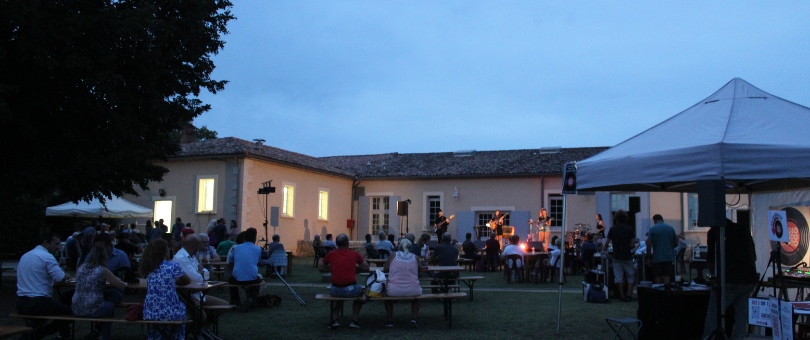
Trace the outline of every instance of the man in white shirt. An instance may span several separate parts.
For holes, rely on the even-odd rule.
[[[199,263],[195,256],[200,246],[200,240],[198,236],[190,233],[181,243],[182,247],[173,257],[172,261],[180,265],[184,272],[190,277],[192,284],[205,282],[203,267]],[[205,296],[202,303],[204,306],[219,305],[228,305],[227,301],[211,296]],[[197,307],[200,303],[201,293],[192,293],[192,299]],[[206,327],[202,331],[214,339],[219,339],[210,329]],[[203,314],[203,324],[207,325],[207,319],[212,320],[218,316],[214,315],[215,312],[208,312],[213,315],[209,319]]]
[[[510,240],[510,244],[504,248],[503,253],[502,251],[501,259],[506,260],[509,255],[519,255],[520,259],[516,261],[515,265],[519,268],[522,267],[523,261],[524,251],[520,248],[519,243],[519,235],[512,235],[509,240]],[[512,264],[507,262],[508,267],[512,269]]]
[[[59,249],[61,241],[59,237],[51,232],[47,232],[39,238],[40,244],[22,256],[17,268],[17,296],[16,309],[19,314],[40,316],[51,315],[72,315],[71,306],[53,299],[53,285],[57,282],[64,282],[70,279],[69,275],[62,271],[53,254]],[[64,321],[59,322],[55,321],[48,324],[44,322],[37,322],[34,326],[35,330],[31,337],[38,338],[52,334],[58,331],[62,337],[70,336],[69,323]]]

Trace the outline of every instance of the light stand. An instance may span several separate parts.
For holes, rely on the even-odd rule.
[[[708,277],[712,282],[712,289],[715,295],[716,309],[716,326],[704,340],[715,339],[728,339],[727,335],[723,328],[723,317],[725,312],[724,308],[725,270],[725,224],[719,225],[719,236],[715,240],[715,277]],[[740,322],[738,319],[734,322]]]
[[[261,183],[263,187],[259,189],[257,193],[259,195],[265,195],[265,208],[263,212],[264,216],[264,221],[263,225],[265,232],[264,242],[265,242],[264,247],[266,250],[269,244],[268,223],[268,209],[269,211],[268,205],[269,205],[268,201],[270,193],[275,193],[275,187],[271,187],[272,180]]]

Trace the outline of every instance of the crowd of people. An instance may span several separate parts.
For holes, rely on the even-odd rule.
[[[53,232],[45,232],[39,239],[39,246],[21,256],[17,269],[17,292],[16,311],[22,315],[71,315],[82,318],[97,318],[113,316],[115,307],[121,304],[127,283],[139,283],[138,277],[146,280],[147,289],[143,310],[143,320],[175,321],[187,319],[187,308],[229,304],[229,302],[215,297],[193,293],[185,302],[177,295],[177,286],[208,281],[211,263],[226,259],[234,270],[228,281],[237,285],[261,282],[262,278],[258,271],[262,249],[255,244],[257,232],[253,227],[241,233],[233,222],[229,232],[223,219],[213,221],[212,233],[195,233],[189,224],[184,224],[178,217],[170,232],[161,220],[146,225],[148,232],[141,234],[135,225],[122,225],[117,228],[95,221],[88,227],[68,237],[62,250],[61,238]],[[69,337],[69,323],[63,321],[39,322],[30,338],[38,339],[57,332],[64,338]],[[210,312],[201,316],[202,334],[206,339],[220,339],[210,330],[210,323],[218,316]],[[245,303],[239,303],[239,291],[231,291],[231,303],[250,307],[255,301],[259,290],[250,288]],[[102,323],[94,330],[101,339],[111,339],[111,327],[109,323]],[[54,286],[60,284],[74,289],[54,295]],[[162,339],[159,333],[153,326],[148,333],[148,339]],[[275,251],[284,248],[276,234],[271,245]],[[171,335],[173,339],[185,339],[183,327]],[[66,270],[75,271],[75,279],[67,274]],[[63,256],[57,260],[60,249]]]

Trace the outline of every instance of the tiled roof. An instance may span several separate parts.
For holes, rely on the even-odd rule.
[[[183,144],[180,152],[171,158],[177,159],[182,158],[188,158],[226,156],[234,156],[253,157],[314,170],[345,176],[355,177],[353,173],[336,167],[325,161],[319,158],[305,155],[269,146],[263,145],[257,148],[254,142],[244,140],[232,137],[226,137],[205,141]]]
[[[549,152],[537,149],[487,151],[474,152],[472,156],[456,157],[453,152],[435,153],[414,153],[402,154],[396,153],[365,155],[323,157],[319,158],[264,145],[256,148],[256,143],[232,137],[227,137],[181,145],[183,150],[172,158],[176,159],[227,156],[253,157],[341,176],[367,178],[429,178],[462,177],[525,176],[545,174],[561,174],[564,164],[571,161],[580,161],[607,149],[607,147],[565,148]]]
[[[563,148],[556,152],[548,153],[538,149],[488,151],[474,152],[472,156],[456,157],[453,152],[435,153],[418,153],[402,154],[396,153],[369,155],[324,157],[321,159],[336,167],[356,174],[361,178],[430,178],[453,177],[527,176],[545,174],[562,174],[563,167],[567,162],[583,160],[607,149],[607,147],[588,147],[584,148]]]

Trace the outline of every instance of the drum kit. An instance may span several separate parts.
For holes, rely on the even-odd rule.
[[[589,224],[575,223],[576,229],[572,233],[570,239],[570,244],[571,244],[578,248],[582,245],[583,240],[587,235],[589,231]]]

